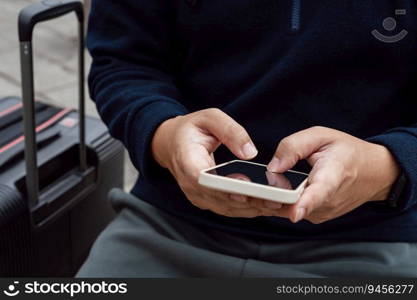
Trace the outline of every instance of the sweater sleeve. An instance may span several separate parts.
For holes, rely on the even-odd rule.
[[[153,161],[150,152],[150,144],[155,130],[164,120],[187,113],[187,109],[179,101],[181,97],[179,91],[174,83],[173,75],[175,51],[173,42],[174,14],[175,10],[174,6],[175,1],[153,0],[93,0],[89,21],[87,45],[92,57],[92,64],[89,76],[89,89],[91,98],[95,101],[99,114],[108,127],[112,136],[122,141],[129,153],[133,163],[143,177],[148,175]]]
[[[367,139],[367,141],[385,146],[390,150],[399,165],[407,180],[398,208],[401,210],[406,210],[417,204],[417,124],[414,125],[409,127],[400,127],[392,129],[382,134]]]

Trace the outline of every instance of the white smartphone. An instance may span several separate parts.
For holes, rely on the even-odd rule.
[[[266,165],[250,162],[238,160],[233,160],[208,169],[202,170],[199,177],[199,184],[214,189],[226,192],[239,194],[287,204],[293,204],[298,200],[307,182],[308,174],[290,170],[284,173],[277,173],[269,172]]]

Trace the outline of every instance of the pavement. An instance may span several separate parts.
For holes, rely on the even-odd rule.
[[[69,14],[58,19],[38,24],[34,30],[33,39],[35,86],[36,99],[55,105],[77,108],[77,100],[77,29],[77,22],[75,14]],[[19,50],[17,28],[17,17],[20,10],[25,6],[41,0],[1,0],[0,11],[0,97],[16,95],[21,96]],[[127,154],[125,164],[125,181],[124,190],[130,190],[138,175]],[[86,100],[87,106],[86,110],[88,115],[98,117],[97,110],[86,89]],[[88,72],[91,58],[86,50],[86,72]]]

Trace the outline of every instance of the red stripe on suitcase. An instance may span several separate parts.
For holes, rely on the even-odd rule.
[[[3,111],[0,112],[0,117],[2,117],[16,110],[21,108],[23,104],[21,103],[22,102],[18,103],[8,108]],[[39,100],[33,100],[36,102]]]
[[[22,103],[18,103],[5,110],[0,112],[0,117],[2,117],[22,107]]]
[[[65,108],[48,120],[36,127],[36,131],[37,133],[50,126],[61,118],[73,110],[70,108]],[[24,137],[23,135],[8,144],[0,148],[0,154],[8,150],[23,141],[24,141]]]

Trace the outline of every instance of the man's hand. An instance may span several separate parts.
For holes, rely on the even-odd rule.
[[[306,159],[313,168],[309,176],[308,184],[297,203],[293,205],[284,205],[279,211],[280,216],[289,218],[294,222],[304,219],[316,224],[336,218],[349,212],[368,201],[386,200],[392,185],[399,174],[399,168],[391,153],[383,146],[367,142],[342,132],[324,127],[313,127],[294,134],[284,139],[279,144],[276,152],[267,169],[273,172],[285,172],[294,166],[299,160]]]
[[[218,214],[231,217],[243,217],[272,216],[277,212],[264,206],[262,200],[249,198],[242,195],[230,194],[206,188],[198,184],[200,170],[215,166],[213,152],[222,144],[226,145],[230,151],[240,159],[252,159],[257,155],[257,151],[245,129],[219,109],[207,109],[167,120],[160,125],[156,131],[152,141],[152,152],[155,159],[161,166],[168,168],[191,203],[202,209],[207,209]]]

